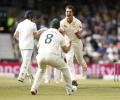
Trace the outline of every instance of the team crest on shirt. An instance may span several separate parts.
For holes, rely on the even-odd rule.
[[[74,21],[72,24],[73,27],[76,27],[76,25]]]

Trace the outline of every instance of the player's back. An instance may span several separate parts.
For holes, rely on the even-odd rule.
[[[19,24],[18,25],[18,29],[17,29],[19,32],[19,44],[21,49],[33,49],[34,47],[34,39],[33,32],[36,31],[36,27],[34,25],[36,24],[27,19],[26,19]]]
[[[43,32],[41,36],[40,35],[39,44],[39,48],[38,52],[41,53],[39,52],[49,53],[53,52],[54,53],[60,54],[61,52],[61,50],[59,49],[62,43],[63,41],[64,43],[64,39],[62,35],[60,34],[62,33],[58,33],[60,32],[56,29],[51,28],[47,30],[48,31]]]

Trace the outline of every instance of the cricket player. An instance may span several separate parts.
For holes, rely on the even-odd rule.
[[[77,91],[77,87],[76,86],[72,86],[72,81],[71,79],[69,70],[67,65],[64,60],[64,59],[61,54],[62,54],[61,50],[66,53],[68,52],[71,46],[71,41],[69,41],[70,43],[70,45],[67,47],[65,44],[64,36],[58,31],[58,29],[60,26],[60,21],[56,18],[52,20],[51,25],[52,28],[49,29],[41,34],[39,41],[39,44],[40,46],[38,50],[37,61],[38,67],[39,67],[35,76],[35,78],[33,84],[31,88],[31,93],[32,95],[36,95],[40,84],[40,80],[41,80],[44,73],[45,73],[46,67],[48,65],[49,65],[58,69],[63,73],[63,75],[65,82],[66,90],[68,95],[71,95],[76,89]]]
[[[83,44],[80,38],[81,38],[82,23],[76,18],[74,16],[74,7],[71,5],[67,5],[65,9],[65,13],[66,17],[62,20],[61,19],[60,25],[60,29],[61,27],[62,31],[66,33],[66,35],[70,38],[66,38],[66,42],[67,41],[72,38],[74,38],[72,37],[76,38],[73,42],[72,40],[72,45],[70,51],[66,54],[66,58],[67,62],[70,67],[70,68],[72,75],[72,84],[77,86],[78,85],[76,80],[75,76],[74,61],[73,63],[74,59],[74,55],[75,56],[77,61],[82,67],[84,73],[83,73],[84,75],[87,69],[87,65],[83,57]]]
[[[33,78],[33,77],[31,69],[31,59],[34,47],[34,39],[35,37],[39,37],[38,34],[37,30],[36,25],[34,22],[34,17],[33,12],[29,10],[30,11],[26,11],[25,13],[25,17],[24,15],[25,19],[21,22],[19,23],[14,34],[14,36],[19,42],[19,46],[21,53],[23,61],[22,62],[19,75],[18,77],[18,81],[23,82],[24,82],[24,80],[27,74],[28,74],[28,75],[30,78],[32,82]]]

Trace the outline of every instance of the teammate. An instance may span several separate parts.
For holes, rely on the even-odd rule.
[[[68,69],[67,65],[61,55],[62,52],[60,51],[62,50],[66,53],[68,52],[71,46],[71,42],[70,40],[70,45],[67,47],[65,44],[64,38],[62,34],[57,30],[60,26],[60,21],[56,18],[52,20],[51,27],[53,27],[49,29],[41,34],[39,41],[39,44],[40,46],[38,50],[37,61],[38,67],[39,67],[37,72],[35,76],[35,79],[31,88],[31,93],[32,95],[36,95],[38,90],[38,88],[40,84],[41,83],[39,83],[42,78],[42,77],[45,72],[47,64],[48,65],[53,66],[58,69],[63,73],[63,75],[65,82],[66,90],[68,95],[71,95],[76,89],[77,91],[77,87],[76,86],[72,86],[72,81],[70,75],[70,73]]]
[[[30,11],[26,11],[25,14],[25,20],[24,20],[18,24],[18,25],[14,34],[14,36],[19,42],[19,46],[21,53],[23,61],[21,65],[20,72],[18,77],[18,81],[23,82],[24,82],[24,80],[27,75],[27,73],[32,82],[33,78],[33,77],[31,69],[31,59],[34,47],[34,37],[38,37],[38,34],[35,23],[34,22],[34,17],[33,12],[29,10]]]
[[[62,20],[61,19],[60,26],[63,32],[67,33],[66,34],[69,38],[70,39],[74,37],[76,38],[73,42],[72,40],[72,45],[70,51],[66,54],[66,58],[67,62],[70,67],[70,68],[72,75],[72,84],[77,86],[78,85],[75,77],[75,72],[74,65],[73,60],[74,62],[74,57],[75,55],[77,62],[78,60],[79,65],[80,63],[83,69],[83,75],[85,75],[87,69],[87,65],[83,57],[83,53],[82,48],[83,50],[83,45],[81,39],[80,40],[81,36],[82,24],[78,19],[74,17],[74,7],[71,5],[67,5],[65,9],[65,13],[66,17]],[[68,41],[68,38],[66,38],[66,41]]]

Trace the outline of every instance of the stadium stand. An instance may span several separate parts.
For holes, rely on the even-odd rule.
[[[1,0],[0,5],[0,9],[2,8],[0,16],[1,17],[0,26],[0,28],[2,24],[5,30],[1,31],[5,33],[8,32],[12,35],[16,26],[17,21],[15,22],[13,26],[11,26],[13,30],[7,30],[9,29],[6,24],[7,23],[7,19],[11,16],[10,15],[16,19],[17,19],[19,15],[19,19],[20,18],[25,10],[26,9],[31,9],[35,12],[37,16],[43,16],[43,14],[48,21],[47,24],[49,25],[50,20],[54,17],[59,17],[62,19],[64,16],[64,6],[69,3],[74,5],[76,9],[76,11],[75,16],[80,19],[83,23],[83,27],[82,38],[84,45],[84,55],[87,62],[88,63],[100,63],[102,64],[107,63],[111,63],[115,61],[119,60],[120,56],[120,11],[119,7],[120,3],[118,0],[74,0],[74,2],[71,0],[60,0],[62,1],[56,0],[52,0],[50,3],[49,0],[27,0],[26,2],[23,0],[17,1],[16,3],[16,0],[8,0],[10,1],[5,0]],[[19,52],[17,52],[17,54],[16,59],[20,59]],[[15,43],[12,44],[14,44],[13,46],[16,50],[13,51],[18,51],[18,48],[14,47],[15,45],[16,47]],[[21,19],[18,21],[19,22]]]
[[[0,34],[0,60],[11,60],[15,59],[14,52],[12,44],[12,39],[10,34]]]

